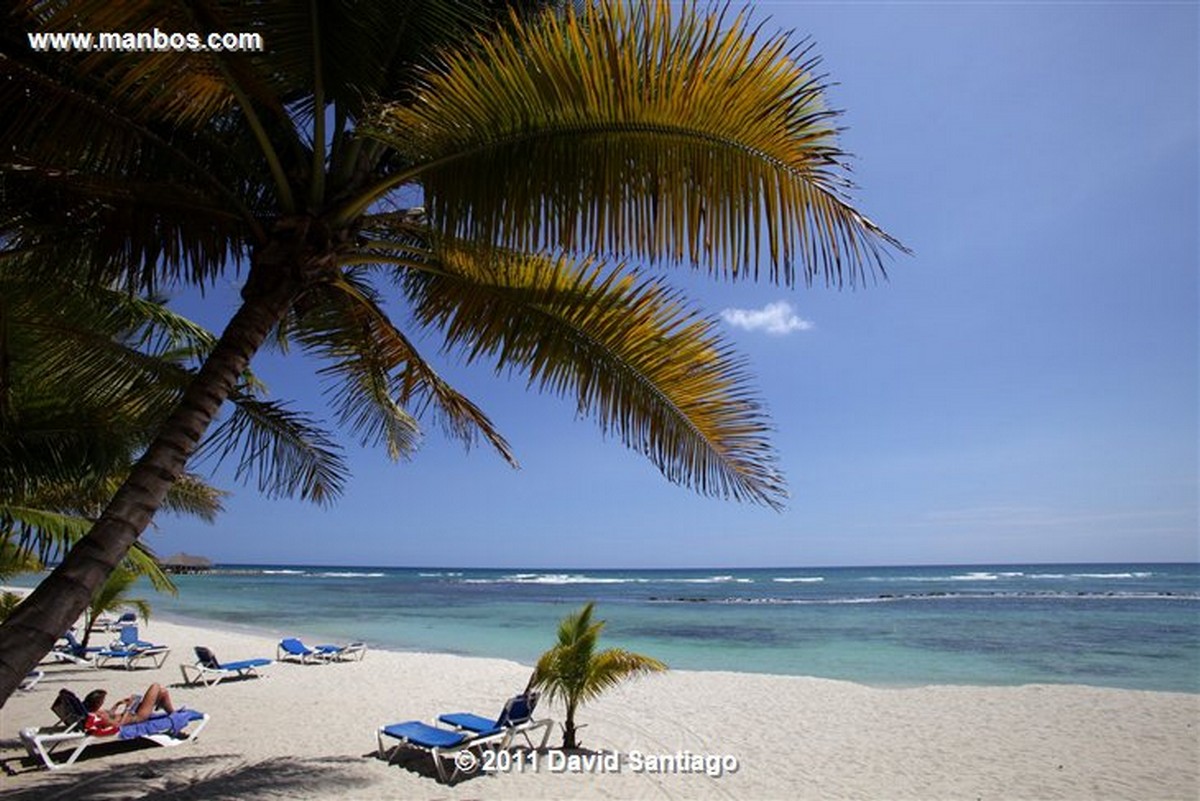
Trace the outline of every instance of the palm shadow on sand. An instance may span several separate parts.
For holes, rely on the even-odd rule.
[[[307,758],[303,757],[281,757],[247,763],[234,753],[177,758],[134,765],[111,766],[100,759],[79,762],[66,772],[45,775],[27,787],[5,794],[6,801],[113,801],[127,798],[188,800],[215,799],[296,798],[313,795],[354,797],[356,790],[370,784],[370,780],[352,768],[361,761],[350,757]]]

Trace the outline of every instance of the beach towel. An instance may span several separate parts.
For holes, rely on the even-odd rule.
[[[191,721],[203,718],[203,714],[194,710],[182,709],[170,714],[165,714],[152,717],[144,721],[126,724],[120,727],[119,738],[124,740],[157,734],[164,734],[179,735],[188,725]]]

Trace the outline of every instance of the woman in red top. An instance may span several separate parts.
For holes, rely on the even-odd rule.
[[[117,733],[121,725],[146,720],[159,710],[172,714],[175,710],[168,691],[159,684],[155,683],[149,686],[143,696],[134,695],[118,700],[109,710],[103,707],[107,692],[102,689],[93,690],[84,698],[84,705],[88,712],[84,727],[88,733],[103,736]]]

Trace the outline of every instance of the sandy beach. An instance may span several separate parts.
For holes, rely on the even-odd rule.
[[[363,661],[310,666],[276,662],[262,677],[205,688],[183,687],[179,664],[193,661],[192,646],[207,645],[224,661],[275,655],[277,639],[153,621],[140,629],[143,638],[170,645],[172,652],[161,669],[121,670],[50,664],[34,690],[15,694],[0,712],[1,795],[8,799],[223,798],[406,799],[410,798],[921,799],[1195,799],[1200,796],[1200,696],[1067,686],[875,688],[821,679],[681,670],[637,680],[584,707],[580,715],[583,748],[609,756],[588,769],[546,752],[532,768],[469,777],[448,785],[437,782],[428,757],[416,754],[389,765],[375,756],[377,727],[459,710],[494,715],[507,697],[524,688],[530,668],[508,661],[370,650]],[[173,748],[108,744],[93,746],[74,767],[52,773],[24,758],[17,731],[54,722],[49,706],[62,686],[81,694],[105,686],[113,697],[143,690],[152,681],[168,686],[176,702],[212,715],[199,740]],[[655,770],[655,759],[666,756],[715,767],[712,773]],[[538,713],[562,720],[562,710],[545,704]],[[557,725],[549,745],[561,742]]]

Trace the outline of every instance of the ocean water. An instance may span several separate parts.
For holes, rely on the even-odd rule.
[[[374,648],[442,652],[506,658],[530,665],[552,644],[558,619],[590,600],[597,602],[597,617],[608,622],[601,642],[659,657],[675,668],[818,676],[878,685],[1075,683],[1133,689],[1200,692],[1200,565],[1192,564],[1044,565],[648,570],[517,570],[225,565],[206,575],[178,576],[179,596],[151,595],[156,616],[324,641],[364,640]]]

